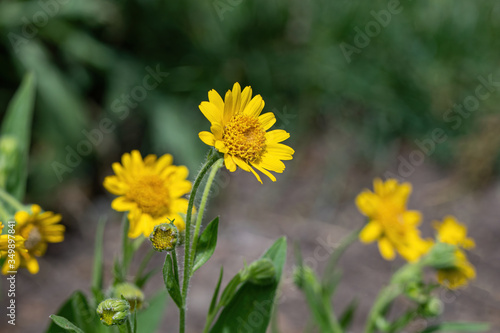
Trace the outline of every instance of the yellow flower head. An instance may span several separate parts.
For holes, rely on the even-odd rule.
[[[456,289],[467,285],[469,281],[475,278],[476,274],[474,267],[468,260],[464,252],[458,249],[455,253],[455,267],[447,269],[442,269],[438,270],[437,274],[438,282],[443,285],[450,289]]]
[[[252,172],[258,180],[262,183],[260,176],[255,172],[254,168],[266,175],[273,181],[277,180],[269,171],[280,173],[284,172],[285,166],[282,160],[291,160],[294,150],[288,146],[279,143],[289,138],[290,134],[283,130],[274,130],[267,132],[277,120],[272,112],[261,114],[265,104],[261,96],[257,95],[252,98],[252,89],[248,85],[242,92],[239,83],[235,83],[232,90],[227,91],[224,101],[214,89],[208,93],[209,101],[202,102],[199,107],[204,116],[211,122],[211,132],[203,131],[199,133],[199,137],[205,144],[215,147],[219,152],[224,153],[224,160],[226,168],[233,173],[238,167],[248,172]]]
[[[112,208],[122,212],[129,211],[128,218],[130,222],[129,237],[135,238],[141,235],[148,237],[156,225],[166,222],[168,219],[175,220],[175,224],[179,231],[185,230],[184,221],[180,214],[187,214],[188,200],[182,197],[191,190],[191,183],[186,179],[189,173],[187,167],[172,165],[173,159],[171,155],[167,154],[157,159],[157,155],[148,155],[143,160],[139,151],[135,150],[130,153],[125,153],[122,157],[122,163],[113,163],[113,169],[116,175],[105,177],[104,186],[111,193],[120,196],[112,201]]]
[[[407,183],[399,184],[397,180],[393,179],[389,179],[385,183],[379,179],[374,179],[374,191],[366,190],[359,194],[356,199],[357,206],[361,213],[368,217],[369,221],[360,233],[359,238],[363,243],[370,243],[374,241],[378,241],[379,250],[384,259],[389,260],[394,260],[397,251],[402,257],[411,262],[416,261],[432,247],[432,241],[422,239],[418,229],[421,219],[421,215],[419,211],[406,210],[407,202],[411,189],[411,184]]]
[[[467,230],[466,226],[460,223],[452,216],[446,216],[441,224],[437,221],[434,222],[434,227],[438,233],[437,237],[439,241],[447,244],[456,245],[465,249],[471,249],[475,247],[475,243],[473,239],[467,237]]]
[[[434,222],[434,227],[437,231],[437,240],[441,242],[457,246],[458,247],[455,253],[455,267],[447,269],[439,269],[437,275],[439,282],[451,289],[455,289],[467,285],[468,281],[474,279],[476,275],[474,267],[468,260],[465,254],[461,249],[471,249],[475,247],[475,243],[473,239],[467,237],[467,230],[466,226],[460,223],[452,216],[446,216],[441,224],[437,221]]]
[[[7,254],[7,258],[2,269],[2,273],[6,275],[8,271],[16,271],[20,267],[26,267],[31,274],[36,274],[39,270],[39,266],[35,257],[43,256],[46,251],[48,243],[55,243],[64,241],[64,235],[65,227],[59,223],[61,220],[61,215],[48,211],[44,213],[39,205],[31,205],[31,214],[26,211],[18,211],[15,215],[16,226],[15,227],[15,240],[16,244],[14,253],[8,253],[8,251],[2,251],[2,256]],[[0,246],[0,250],[2,250],[3,246]]]

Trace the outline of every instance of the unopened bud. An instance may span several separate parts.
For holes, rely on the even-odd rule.
[[[172,251],[175,247],[178,241],[179,235],[178,231],[176,227],[173,223],[164,223],[154,227],[154,229],[149,238],[152,243],[154,249],[159,252],[166,251]]]
[[[273,263],[270,259],[266,258],[262,258],[254,262],[247,267],[241,272],[241,276],[242,280],[247,280],[254,284],[261,285],[268,285],[272,283],[276,280],[276,272],[275,267]]]
[[[425,264],[432,267],[436,269],[447,269],[454,268],[456,260],[455,257],[456,246],[450,244],[444,243],[436,243],[431,249],[427,255],[424,260]]]
[[[128,301],[121,299],[110,298],[105,300],[98,305],[96,312],[97,312],[102,323],[108,326],[115,325],[120,325],[124,323],[127,319],[130,313],[130,306]]]
[[[424,315],[428,316],[429,317],[434,317],[438,316],[442,313],[443,309],[443,305],[441,301],[437,298],[435,297],[431,297],[424,307]]]
[[[144,299],[144,295],[141,289],[134,284],[126,282],[117,284],[113,288],[113,296],[117,298],[121,298],[122,297],[129,302],[130,306],[130,311],[134,311],[134,309],[141,309]]]

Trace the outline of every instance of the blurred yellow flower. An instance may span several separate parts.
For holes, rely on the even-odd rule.
[[[7,255],[8,260],[6,260],[2,268],[2,273],[6,275],[8,271],[15,271],[20,267],[26,267],[31,274],[36,274],[39,270],[39,266],[35,257],[39,257],[45,254],[48,243],[52,243],[63,242],[65,227],[60,224],[61,216],[52,212],[42,212],[40,205],[31,205],[31,214],[26,211],[18,211],[15,215],[16,226],[15,227],[15,239],[16,245],[13,253],[9,254],[7,250],[2,252],[2,256]],[[8,240],[1,239],[0,244]],[[0,246],[0,250],[3,250],[3,246]]]
[[[120,196],[112,201],[112,208],[121,212],[129,211],[128,217],[130,224],[128,236],[133,239],[141,235],[148,237],[156,226],[169,220],[175,220],[175,224],[179,231],[185,230],[184,220],[180,214],[187,214],[188,200],[181,197],[191,191],[191,182],[186,179],[189,173],[187,167],[172,165],[173,159],[171,155],[167,154],[157,159],[157,155],[148,155],[143,160],[139,151],[135,150],[130,153],[125,153],[122,157],[122,164],[116,162],[112,165],[115,175],[106,177],[104,181],[104,187],[111,193]]]
[[[434,228],[436,229],[438,233],[437,237],[439,241],[445,243],[458,246],[465,249],[471,249],[475,247],[475,243],[473,239],[467,237],[467,230],[466,226],[460,223],[452,216],[446,216],[440,224],[437,220],[433,224]]]
[[[288,146],[280,143],[290,137],[289,133],[280,129],[267,132],[276,122],[275,115],[271,112],[260,115],[265,104],[261,96],[257,95],[252,98],[252,89],[248,85],[242,92],[239,83],[235,83],[232,90],[228,90],[223,101],[220,95],[213,89],[208,93],[209,101],[202,102],[199,107],[204,116],[211,122],[211,132],[203,131],[199,133],[199,137],[205,144],[215,147],[219,152],[224,153],[224,161],[227,169],[233,173],[239,167],[248,172],[252,172],[258,180],[262,183],[261,179],[254,169],[258,170],[267,176],[273,181],[277,180],[269,171],[280,173],[284,172],[285,166],[282,160],[291,160],[294,150]]]
[[[476,275],[475,269],[468,260],[463,250],[461,249],[471,249],[475,247],[475,243],[473,239],[467,237],[467,230],[466,226],[460,223],[452,216],[446,216],[440,224],[437,220],[434,223],[434,227],[437,231],[437,240],[441,242],[457,246],[457,250],[455,252],[455,267],[447,269],[439,269],[437,275],[439,283],[451,289],[455,289],[467,285],[468,281],[474,279]]]
[[[407,210],[407,202],[411,189],[411,184],[407,183],[399,184],[397,180],[393,179],[388,179],[385,183],[380,179],[374,179],[374,192],[366,190],[359,194],[356,199],[357,206],[361,213],[368,217],[369,221],[360,233],[359,238],[362,243],[370,243],[374,241],[378,241],[379,250],[383,258],[387,260],[393,260],[397,252],[408,261],[412,262],[417,260],[429,250],[432,245],[432,241],[421,239],[420,232],[417,228],[421,220],[421,214],[417,211]]]

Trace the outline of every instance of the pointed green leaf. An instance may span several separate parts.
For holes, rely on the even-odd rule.
[[[137,314],[137,332],[158,332],[158,329],[165,314],[165,311],[167,304],[168,297],[165,291],[161,291],[156,295],[152,299],[148,301],[149,306],[147,308],[140,310]]]
[[[490,325],[486,323],[471,323],[463,322],[465,323],[457,322],[446,322],[430,327],[429,327],[422,331],[422,333],[428,333],[437,332],[444,333],[465,332],[469,333],[474,332],[482,332],[486,331],[490,329]]]
[[[239,289],[229,303],[222,311],[218,319],[210,331],[211,333],[230,332],[244,332],[265,333],[268,326],[275,301],[277,290],[286,258],[286,238],[282,237],[275,242],[261,258],[268,258],[273,261],[276,271],[276,281],[268,285],[263,286],[245,282]]]
[[[106,222],[106,217],[101,217],[98,223],[95,240],[94,261],[92,281],[92,289],[95,295],[99,295],[97,292],[102,290],[103,282],[103,238],[104,230]],[[96,299],[96,303],[100,303],[101,299]]]
[[[49,316],[56,325],[70,332],[80,333],[84,333],[85,332],[76,326],[71,322],[65,318],[60,316],[55,315],[51,315]]]
[[[351,324],[354,317],[354,314],[358,305],[358,299],[353,299],[341,315],[339,319],[339,323],[344,330],[348,330],[347,329]]]
[[[179,308],[183,307],[182,306],[182,299],[179,284],[175,276],[173,264],[173,260],[171,254],[167,254],[163,268],[163,277],[166,288],[169,294]]]
[[[195,257],[192,271],[193,273],[209,260],[214,253],[217,242],[217,238],[219,218],[217,217],[211,222],[210,222],[200,236],[197,244]]]
[[[221,265],[220,275],[215,289],[214,292],[209,309],[208,313],[210,314],[214,311],[217,304],[217,301],[220,288],[223,276],[223,268]]]
[[[5,184],[0,184],[6,191],[19,200],[23,199],[26,189],[28,158],[31,136],[31,128],[35,94],[35,78],[33,73],[30,73],[25,76],[21,85],[8,106],[1,128],[1,139],[11,138],[12,152],[13,156],[9,156],[9,160],[14,160],[15,164],[13,168],[9,167],[6,171],[9,173],[5,180]]]
[[[75,291],[65,303],[61,307],[57,312],[57,317],[62,317],[71,322],[75,324],[87,333],[95,331],[92,329],[93,325],[95,316],[93,310],[91,310],[86,299],[85,295],[80,291]],[[53,321],[49,326],[46,332],[49,333],[60,333],[59,325]]]

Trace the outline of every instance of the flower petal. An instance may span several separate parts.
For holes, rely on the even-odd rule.
[[[207,131],[203,131],[199,133],[199,138],[206,144],[210,146],[214,146],[215,144],[215,139],[213,134]]]
[[[393,260],[395,257],[395,251],[394,247],[390,241],[386,238],[384,237],[378,241],[378,244],[379,250],[383,258],[387,260]]]
[[[381,225],[378,221],[370,221],[361,231],[359,235],[359,238],[361,242],[366,243],[370,243],[374,241],[380,237],[382,235],[383,229]]]

